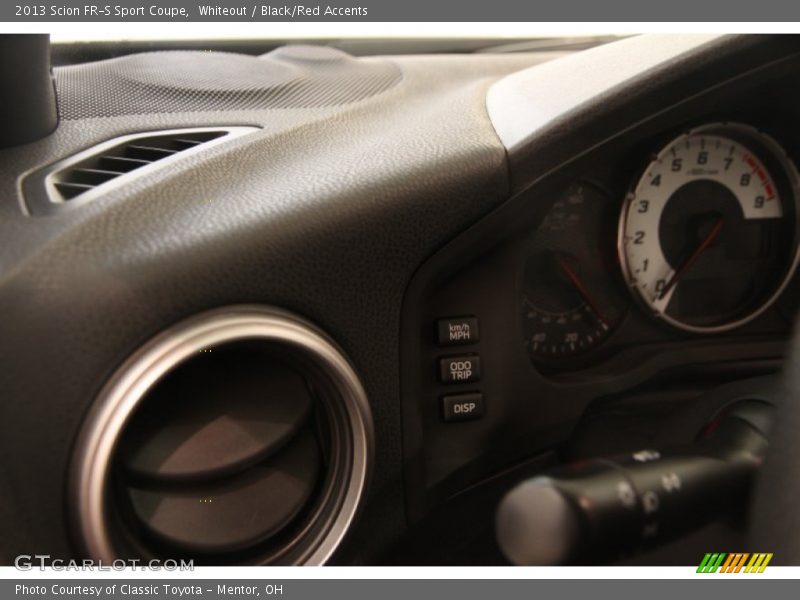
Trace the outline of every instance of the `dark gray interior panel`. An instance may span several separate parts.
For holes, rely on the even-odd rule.
[[[1,407],[4,495],[0,505],[0,521],[25,523],[8,531],[3,545],[7,556],[42,548],[54,556],[72,554],[63,504],[67,464],[79,425],[103,382],[132,351],[167,326],[205,309],[237,303],[273,304],[297,312],[325,329],[351,356],[368,392],[376,422],[376,469],[368,504],[341,560],[352,562],[371,561],[404,527],[398,356],[399,306],[409,276],[433,249],[506,199],[508,188],[505,152],[487,118],[484,99],[487,86],[499,76],[550,58],[546,55],[381,58],[402,79],[375,96],[342,106],[299,108],[208,110],[157,112],[128,115],[112,102],[107,109],[92,109],[93,118],[64,120],[54,134],[39,142],[0,152],[0,240],[0,312],[14,316],[0,323]],[[21,211],[20,177],[30,171],[116,136],[150,130],[219,125],[261,126],[261,130],[188,157],[172,170],[157,170],[72,212],[32,219]],[[96,70],[89,65],[68,68],[73,91],[63,99],[63,113],[80,117],[82,95],[74,90],[80,69]],[[63,82],[68,73],[56,68],[56,80]],[[171,92],[179,103],[181,90]]]

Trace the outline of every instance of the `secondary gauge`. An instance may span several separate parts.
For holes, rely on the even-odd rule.
[[[611,257],[604,249],[603,224],[609,221],[607,212],[608,198],[589,184],[578,183],[569,187],[558,199],[530,241],[522,286],[522,302],[525,342],[531,356],[538,360],[554,359],[573,355],[589,350],[605,339],[619,321],[624,311],[624,303],[613,283],[613,247]]]
[[[758,316],[776,299],[796,267],[798,252],[797,174],[784,152],[773,140],[752,128],[740,125],[719,124],[698,128],[670,142],[648,165],[625,202],[620,221],[618,244],[623,269],[633,291],[655,315],[674,326],[694,332],[718,332],[738,327]]]

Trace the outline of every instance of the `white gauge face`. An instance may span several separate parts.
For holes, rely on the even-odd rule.
[[[780,164],[779,173],[770,173],[755,148],[763,155],[775,144],[766,138],[752,148],[748,144],[717,130],[705,132],[700,130],[679,137],[662,150],[646,169],[625,204],[620,227],[621,258],[631,287],[655,314],[682,328],[701,331],[726,329],[742,324],[760,312],[783,284],[794,265],[796,252],[793,174],[777,149],[770,165]],[[749,135],[760,135],[748,129]]]

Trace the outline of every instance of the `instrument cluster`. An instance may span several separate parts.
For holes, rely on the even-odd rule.
[[[738,330],[767,311],[784,293],[795,272],[799,255],[799,176],[792,161],[777,140],[746,124],[712,123],[683,132],[639,161],[625,196],[591,180],[577,180],[564,188],[535,232],[526,239],[519,289],[525,348],[536,365],[558,365],[601,348],[632,312],[673,332],[701,336]]]

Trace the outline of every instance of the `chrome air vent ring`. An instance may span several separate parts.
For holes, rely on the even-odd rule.
[[[258,546],[250,553],[239,552],[221,558],[210,555],[200,557],[200,564],[325,564],[338,547],[360,506],[372,462],[373,446],[372,418],[365,392],[351,364],[334,342],[316,327],[296,316],[278,309],[253,305],[242,305],[213,310],[192,317],[159,334],[129,358],[107,382],[89,413],[78,438],[70,472],[70,514],[76,542],[87,556],[107,562],[120,558],[141,557],[160,557],[165,551],[152,550],[125,527],[116,493],[121,441],[139,411],[146,410],[148,398],[168,376],[211,348],[228,348],[237,344],[267,344],[271,355],[288,357],[307,380],[331,430],[323,436],[332,450],[322,452],[327,473],[318,487],[315,504],[306,510],[303,520],[269,546]],[[178,555],[195,558],[190,552],[177,552],[172,558]]]

